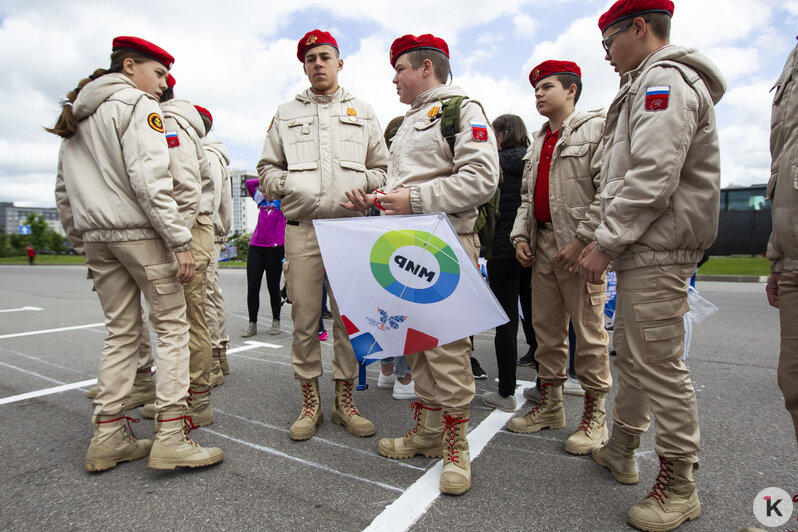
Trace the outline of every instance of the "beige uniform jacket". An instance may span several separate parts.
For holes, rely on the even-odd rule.
[[[476,101],[465,99],[461,105],[459,131],[455,138],[455,151],[454,156],[441,130],[440,119],[436,117],[446,99],[456,96],[466,96],[459,87],[452,85],[440,85],[421,94],[414,100],[401,125],[393,138],[390,150],[386,191],[391,191],[399,187],[409,188],[412,213],[445,212],[458,234],[472,234],[477,217],[477,207],[491,199],[498,185],[500,171],[496,141],[490,124],[480,104]],[[474,140],[486,130],[486,141]]]
[[[771,203],[773,227],[768,247],[767,256],[771,263],[771,271],[776,274],[783,270],[798,271],[798,91],[795,86],[798,81],[798,45],[788,58],[782,74],[776,83],[773,105],[770,142],[772,159],[771,168],[771,176],[767,188]]]
[[[348,201],[344,193],[360,187],[369,193],[384,185],[387,163],[387,151],[382,132],[371,105],[357,99],[340,86],[333,95],[316,95],[309,89],[296,96],[294,100],[281,104],[270,126],[257,169],[262,190],[270,197],[282,200],[281,210],[288,221],[309,221],[313,219],[361,216],[365,213],[345,209],[338,204]]]
[[[214,183],[205,151],[201,139],[205,132],[204,124],[196,108],[189,101],[173,99],[161,104],[163,110],[165,133],[169,147],[170,162],[169,168],[174,180],[174,197],[188,227],[193,227],[198,215],[212,216],[214,212]]]
[[[160,238],[174,251],[187,251],[190,247],[191,235],[172,196],[172,177],[169,171],[169,154],[164,135],[160,108],[155,98],[141,91],[124,74],[107,74],[85,85],[73,105],[73,112],[78,124],[77,135],[63,141],[60,154],[56,186],[56,202],[65,231],[76,250],[81,251],[83,242],[119,242]]]
[[[585,112],[573,111],[564,122],[552,157],[549,175],[549,204],[557,246],[560,250],[576,238],[588,243],[592,241],[595,229],[598,225],[599,199],[598,195],[601,161],[601,151],[599,147],[606,113],[602,110]],[[518,209],[510,239],[513,245],[520,241],[527,241],[534,254],[537,232],[534,195],[540,158],[548,127],[547,121],[533,137],[533,142],[526,154],[521,193],[522,201]]]
[[[614,257],[616,270],[656,265],[697,263],[716,238],[719,213],[720,181],[720,157],[714,106],[725,92],[725,80],[715,65],[707,58],[693,49],[667,45],[648,56],[639,67],[623,76],[620,89],[608,110],[603,137],[604,147],[601,177],[601,223],[595,231],[595,239],[599,247]]]
[[[228,152],[221,141],[212,140],[205,137],[202,141],[207,155],[214,184],[214,213],[213,220],[216,243],[225,243],[231,228],[232,204],[231,183],[229,169],[230,157]]]

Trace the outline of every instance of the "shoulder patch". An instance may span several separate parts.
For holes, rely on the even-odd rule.
[[[480,142],[486,142],[488,139],[487,123],[483,122],[471,121],[470,123],[471,127],[472,135],[473,140]]]
[[[668,107],[670,87],[668,86],[657,86],[653,87],[647,87],[645,101],[645,110],[648,111],[654,112],[666,110]]]
[[[180,145],[179,139],[177,131],[167,131],[165,135],[166,137],[167,144],[169,148],[179,147]]]
[[[151,128],[156,131],[160,133],[164,133],[163,122],[161,116],[157,113],[151,113],[148,117],[147,121]]]

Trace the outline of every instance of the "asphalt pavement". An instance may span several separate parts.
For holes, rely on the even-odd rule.
[[[589,458],[565,454],[564,442],[580,421],[581,397],[566,396],[567,429],[520,436],[502,429],[508,415],[483,406],[478,396],[495,389],[497,372],[491,331],[475,336],[475,354],[489,375],[477,383],[477,397],[472,404],[469,438],[472,449],[473,488],[462,497],[442,496],[437,493],[437,469],[441,461],[421,457],[397,462],[378,455],[378,438],[401,435],[412,427],[410,400],[394,401],[389,390],[377,389],[377,365],[368,366],[369,389],[355,394],[357,405],[377,425],[377,436],[358,439],[330,421],[334,388],[331,380],[332,337],[322,344],[325,374],[320,383],[325,420],[312,440],[292,442],[287,429],[299,413],[300,395],[290,364],[291,328],[290,307],[283,308],[281,335],[267,335],[271,319],[264,282],[258,336],[246,339],[239,337],[247,323],[245,271],[221,270],[221,281],[226,300],[232,374],[212,394],[216,422],[190,434],[200,444],[222,447],[226,460],[211,468],[166,472],[147,469],[145,460],[122,464],[104,473],[87,473],[83,465],[92,430],[90,419],[92,404],[84,395],[96,373],[104,339],[103,314],[82,266],[7,266],[0,270],[0,531],[116,529],[132,530],[497,530],[631,530],[625,523],[626,510],[647,494],[659,470],[651,431],[643,438],[638,457],[641,480],[636,486],[621,485]],[[697,391],[703,448],[696,477],[703,515],[679,529],[732,531],[744,526],[759,526],[751,510],[756,494],[767,486],[798,494],[798,449],[776,380],[779,338],[778,313],[766,304],[763,283],[698,282],[699,292],[721,309],[694,329],[689,361]],[[139,438],[153,438],[152,423],[144,419],[133,427]],[[534,381],[533,369],[517,368],[520,381]],[[790,522],[780,530],[798,529],[798,504]],[[521,355],[527,348],[519,337]],[[531,406],[518,404],[521,413]]]

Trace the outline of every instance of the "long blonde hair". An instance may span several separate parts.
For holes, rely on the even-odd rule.
[[[101,68],[96,70],[86,78],[78,82],[77,87],[66,94],[66,99],[62,104],[62,111],[55,124],[52,128],[45,128],[45,130],[66,139],[73,137],[77,132],[77,122],[74,117],[72,105],[76,99],[78,94],[83,87],[90,82],[100,77],[109,73],[119,73],[123,71],[123,66],[125,59],[131,58],[137,65],[151,59],[132,50],[120,49],[111,53],[111,63],[108,69]]]

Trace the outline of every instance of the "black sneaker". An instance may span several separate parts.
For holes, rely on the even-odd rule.
[[[534,363],[534,352],[532,348],[530,348],[525,355],[524,355],[517,360],[517,365],[524,367],[532,366]]]
[[[470,360],[473,374],[475,379],[486,379],[487,375],[485,371],[481,366],[477,359],[471,356]]]

